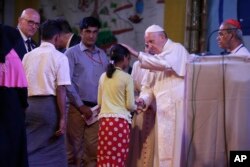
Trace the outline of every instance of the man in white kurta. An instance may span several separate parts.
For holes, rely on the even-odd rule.
[[[157,25],[152,25],[145,30],[145,42],[151,53],[157,53],[154,55],[142,52],[137,52],[131,47],[127,46],[131,53],[139,59],[142,68],[149,69],[149,72],[144,76],[142,84],[143,86],[140,96],[142,105],[145,105],[145,109],[150,103],[154,97],[156,101],[156,140],[154,160],[154,167],[180,167],[181,145],[181,141],[183,129],[183,112],[184,90],[184,79],[186,63],[189,54],[183,46],[168,39],[163,29]]]

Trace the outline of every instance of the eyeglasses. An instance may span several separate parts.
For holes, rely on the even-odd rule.
[[[227,35],[229,33],[220,31],[219,30],[218,35],[219,37],[223,37]]]
[[[227,35],[228,34],[230,34],[238,30],[236,29],[238,28],[228,28],[224,29],[220,29],[218,32],[218,36],[220,37],[223,37]]]
[[[34,24],[36,28],[39,28],[40,24],[40,23],[30,20],[29,20],[25,18],[23,18],[28,24],[30,26],[34,26]]]

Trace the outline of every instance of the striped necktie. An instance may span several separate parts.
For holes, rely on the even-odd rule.
[[[31,41],[30,39],[27,39],[26,42],[28,48],[28,52],[30,52],[32,50],[32,46]]]

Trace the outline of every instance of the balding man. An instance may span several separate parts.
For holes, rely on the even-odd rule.
[[[142,87],[138,102],[138,104],[145,109],[150,105],[151,101],[155,98],[156,102],[156,125],[155,130],[156,140],[154,156],[154,166],[161,166],[176,167],[180,166],[181,146],[181,142],[183,127],[183,120],[184,82],[185,68],[187,59],[189,54],[185,48],[181,44],[174,42],[168,38],[163,28],[157,25],[151,25],[146,29],[144,39],[145,37],[145,44],[148,48],[149,53],[139,52],[130,47],[125,45],[135,57],[139,59],[142,68],[150,69],[145,74],[142,83]]]
[[[16,49],[17,52],[22,59],[24,55],[25,54],[35,48],[37,45],[36,43],[32,38],[35,34],[39,28],[40,24],[40,16],[38,12],[34,9],[30,8],[26,8],[28,9],[23,10],[18,20],[18,23],[17,28],[20,34],[20,40]]]
[[[234,55],[249,56],[250,54],[250,53],[246,47],[244,45],[242,34],[241,26],[239,21],[232,19],[227,19],[229,20],[225,20],[220,26],[218,35],[217,39],[219,47],[226,50],[224,51],[230,55]]]

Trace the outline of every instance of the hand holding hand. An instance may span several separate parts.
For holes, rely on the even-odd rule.
[[[137,98],[135,102],[137,106],[136,112],[138,113],[138,114],[142,112],[146,106],[146,105],[143,99],[141,98]]]

